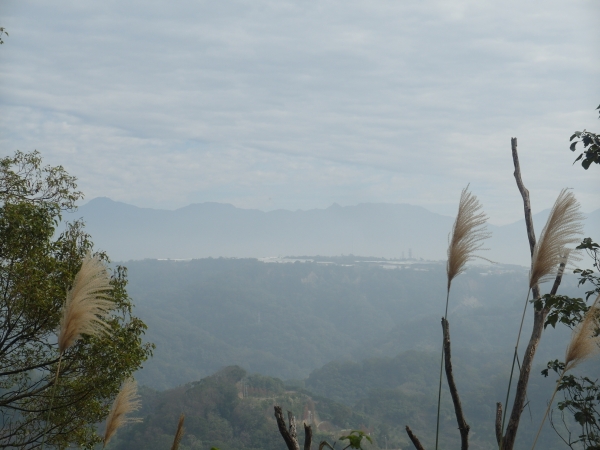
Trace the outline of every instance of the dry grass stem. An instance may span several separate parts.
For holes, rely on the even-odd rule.
[[[84,259],[80,270],[75,277],[72,288],[68,292],[61,319],[58,340],[59,350],[61,354],[75,343],[82,334],[97,336],[107,331],[108,326],[104,320],[109,311],[114,307],[114,302],[110,300],[107,294],[112,288],[106,268],[98,257],[93,257],[88,253]]]
[[[600,351],[599,342],[600,344],[600,338],[598,335],[598,324],[600,316],[600,294],[596,299],[585,315],[583,320],[575,330],[566,351],[565,362],[565,372],[571,369],[583,361],[589,358]]]
[[[490,237],[491,233],[487,232],[485,226],[487,217],[481,209],[482,207],[476,196],[470,193],[466,187],[461,194],[458,212],[449,240],[447,268],[448,282],[448,289],[449,291],[452,280],[463,271],[467,262],[475,258],[479,258],[486,259],[474,254],[475,252],[482,249],[482,241]]]
[[[120,427],[128,423],[141,422],[142,418],[136,418],[126,417],[126,415],[139,409],[141,405],[137,391],[137,383],[131,379],[125,382],[114,401],[107,419],[105,432],[103,440],[103,449],[115,433]]]
[[[579,243],[579,237],[583,232],[582,221],[584,217],[579,210],[580,205],[575,198],[574,194],[567,189],[563,189],[556,200],[533,252],[529,287],[531,288],[541,282],[546,281],[553,276],[557,268],[565,256],[566,245]]]
[[[184,430],[183,426],[185,417],[183,413],[180,416],[176,433],[174,439],[173,446],[172,444],[171,450],[178,450],[179,445],[181,440],[183,436]]]

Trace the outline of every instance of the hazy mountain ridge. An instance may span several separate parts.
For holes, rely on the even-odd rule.
[[[389,258],[408,257],[411,248],[413,257],[429,260],[441,260],[446,258],[447,240],[454,218],[433,213],[422,207],[405,204],[366,203],[344,207],[334,204],[328,208],[296,211],[278,210],[268,212],[237,208],[229,204],[209,203],[194,204],[172,211],[137,207],[105,198],[95,198],[73,213],[65,214],[65,220],[83,219],[98,248],[106,250],[113,260],[135,260],[147,258],[161,258],[182,259],[212,257],[260,257],[282,255],[372,255]],[[529,265],[529,251],[523,220],[504,226],[488,226],[494,236],[484,245],[491,250],[484,255],[496,262]],[[600,228],[600,209],[588,215],[585,235],[597,235]],[[534,216],[536,231],[540,233],[548,213],[544,211]]]

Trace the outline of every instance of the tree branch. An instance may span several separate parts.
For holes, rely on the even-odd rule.
[[[566,265],[566,261],[560,264],[559,267],[553,286],[550,292],[550,295],[555,295],[561,283],[564,270]]]
[[[409,427],[410,426],[406,426],[406,431],[411,441],[417,450],[424,450],[424,448],[417,437],[415,436]]]
[[[290,423],[289,432],[286,423],[284,418],[281,407],[276,405],[274,406],[275,416],[280,434],[281,434],[287,446],[288,450],[300,450],[299,444],[298,444],[296,432],[295,421],[291,412],[288,412]]]
[[[496,407],[495,430],[497,442],[500,446],[500,444],[502,440],[502,403],[497,401],[496,406]]]
[[[442,318],[442,323],[444,343],[445,366],[445,370],[450,391],[461,437],[461,450],[468,450],[468,436],[470,428],[465,419],[457,389],[453,375],[451,359],[451,348],[449,332],[449,322],[444,318]]]
[[[543,327],[548,311],[544,309],[538,311],[534,309],[534,322],[531,336],[523,358],[523,363],[520,372],[512,410],[505,434],[502,440],[501,446],[502,450],[512,450],[514,445],[519,424],[521,413],[522,413],[527,392],[527,387],[533,361],[543,331]],[[530,247],[530,252],[532,255],[536,244],[536,240],[532,217],[529,192],[525,187],[522,180],[517,150],[517,138],[511,138],[511,146],[514,165],[515,168],[514,175],[517,185],[523,199],[526,228]],[[539,286],[537,284],[532,287],[533,299],[536,300],[540,298]],[[508,404],[504,406],[508,409]]]
[[[525,187],[522,180],[518,155],[517,148],[517,138],[511,138],[511,146],[513,161],[515,169],[513,174],[515,178],[517,186],[523,199],[525,223],[526,223],[526,228],[530,249],[530,254],[533,255],[534,250],[536,243],[536,238],[533,224],[529,192]],[[532,289],[534,299],[539,298],[539,286],[536,284]]]
[[[311,426],[304,423],[305,438],[304,445],[304,450],[309,450],[311,449],[312,441],[312,430]]]

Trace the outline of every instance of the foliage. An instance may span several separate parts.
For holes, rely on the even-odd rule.
[[[562,427],[557,426],[551,416],[551,425],[556,432],[570,448],[581,447],[587,450],[596,450],[600,448],[600,425],[599,421],[600,415],[600,387],[597,383],[599,379],[593,380],[584,376],[565,375],[561,380],[558,386],[558,391],[562,391],[564,395],[564,400],[559,402],[557,406],[561,416]],[[567,424],[565,416],[565,410],[574,418],[576,424],[580,426],[580,432],[574,437]],[[547,377],[550,369],[559,374],[564,368],[564,363],[555,360],[548,363],[548,368],[541,372]]]
[[[557,322],[564,324],[570,328],[572,328],[582,321],[585,312],[589,309],[584,300],[580,298],[575,298],[563,295],[557,295],[545,294],[539,299],[532,301],[536,310],[540,310],[545,308],[549,311],[544,324],[545,329],[549,324],[555,329]]]
[[[574,162],[576,162],[582,159],[581,166],[587,170],[592,163],[600,164],[600,135],[584,130],[582,131],[576,131],[570,138],[570,142],[577,138],[570,146],[570,151],[576,151],[576,145],[581,142],[584,147],[584,151],[578,156]],[[600,110],[600,104],[596,109]]]
[[[337,440],[341,441],[339,442],[347,440],[349,441],[348,445],[341,450],[345,450],[349,448],[363,450],[362,444],[362,440],[365,439],[372,444],[372,438],[363,431],[359,430],[352,430],[349,435],[342,436]],[[327,441],[321,441],[319,448],[321,450],[326,447],[332,450],[334,450],[336,443],[332,446]]]
[[[86,335],[64,353],[57,388],[52,388],[59,355],[56,335],[67,291],[80,267],[83,257],[92,247],[92,243],[81,222],[68,223],[62,233],[55,235],[62,211],[73,209],[82,195],[76,188],[76,180],[60,167],[43,166],[39,153],[17,153],[13,157],[0,158],[0,424],[0,448],[12,447],[35,448],[42,439],[53,390],[56,394],[50,415],[46,443],[52,447],[64,447],[72,443],[87,448],[100,441],[94,426],[106,417],[110,403],[118,391],[122,381],[132,375],[151,354],[152,345],[142,343],[141,338],[146,328],[145,324],[132,314],[132,303],[126,291],[127,273],[125,267],[116,267],[112,273],[110,298],[115,304],[114,314],[107,320],[112,336],[92,337]],[[107,263],[109,258],[101,252],[98,256]]]
[[[64,210],[71,211],[75,209],[75,202],[83,197],[82,193],[76,190],[76,178],[68,174],[62,166],[42,166],[42,160],[39,152],[24,153],[17,151],[13,157],[5,157],[0,160],[0,202],[13,204],[24,203],[41,206],[51,219],[60,219],[60,212]]]
[[[4,27],[0,27],[0,45],[4,43],[4,42],[2,38],[4,33],[7,36],[9,36],[8,32],[6,31]]]
[[[586,300],[588,300],[590,296],[600,293],[600,276],[596,275],[593,269],[575,269],[574,273],[579,275],[579,286],[584,285],[587,281],[595,287],[592,290],[586,291]],[[580,245],[575,248],[581,250],[585,250],[593,262],[593,266],[598,271],[600,271],[600,245],[592,241],[592,238],[585,238]]]
[[[341,441],[348,440],[349,442],[348,446],[344,447],[344,449],[350,448],[355,449],[362,449],[362,441],[364,437],[367,440],[372,444],[372,438],[360,430],[352,430],[350,434],[346,436],[342,436],[338,439]]]

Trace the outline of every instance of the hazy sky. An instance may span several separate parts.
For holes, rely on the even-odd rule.
[[[482,0],[309,1],[267,0],[229,1],[74,0],[62,1],[0,0],[0,23],[11,34],[0,48],[0,154],[38,149],[48,164],[61,164],[78,178],[88,200],[101,195],[140,206],[174,209],[194,202],[215,201],[264,210],[324,208],[332,203],[384,202],[417,204],[439,213],[454,215],[461,188],[469,183],[496,225],[522,218],[522,204],[511,173],[510,136],[518,136],[524,180],[531,193],[534,212],[549,207],[562,187],[573,187],[586,212],[600,208],[600,167],[586,171],[571,164],[575,155],[568,150],[570,133],[585,128],[600,132],[596,109],[600,101],[600,3],[595,0],[486,1]]]

